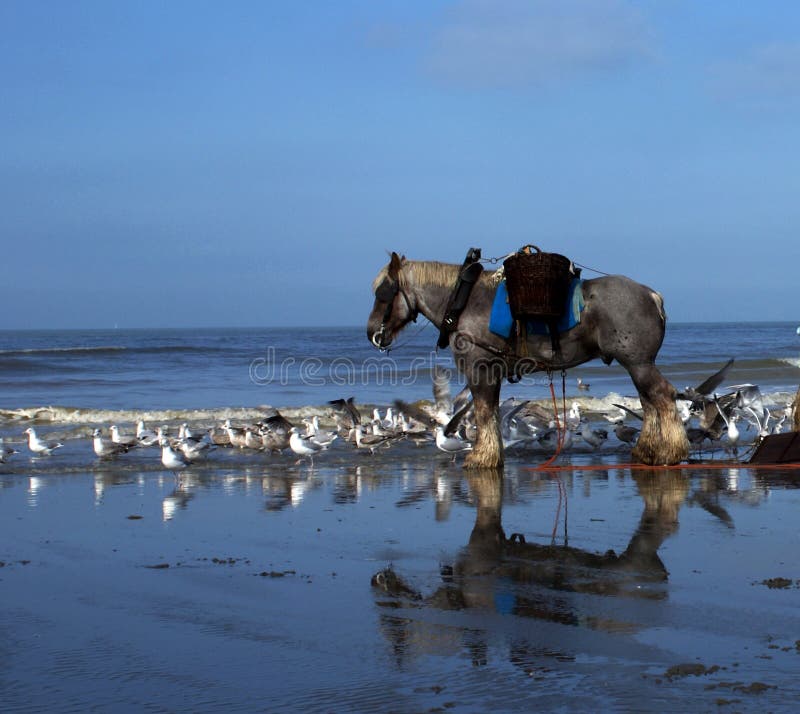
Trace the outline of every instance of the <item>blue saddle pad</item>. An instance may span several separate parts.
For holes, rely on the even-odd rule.
[[[492,333],[508,339],[512,332],[514,322],[508,301],[506,281],[502,280],[497,287],[490,316],[489,328]],[[580,321],[582,312],[585,306],[582,290],[583,279],[573,278],[570,285],[562,315],[557,324],[558,333],[565,332],[576,326]],[[548,335],[549,331],[546,322],[542,320],[530,320],[527,324],[527,334]]]

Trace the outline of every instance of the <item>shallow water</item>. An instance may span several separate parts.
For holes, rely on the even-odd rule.
[[[18,458],[0,477],[0,662],[0,708],[3,712],[112,710],[117,711],[535,711],[791,711],[800,697],[800,603],[797,520],[800,471],[747,469],[631,470],[604,456],[608,470],[530,471],[528,457],[513,458],[502,477],[469,474],[431,450],[402,445],[374,457],[336,449],[310,468],[285,457],[242,456],[228,452],[176,479],[159,468],[157,452],[127,455],[116,462],[97,463],[86,448],[65,468],[57,460]]]

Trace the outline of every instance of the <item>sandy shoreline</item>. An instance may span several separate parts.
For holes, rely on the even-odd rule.
[[[796,554],[797,471],[759,473],[745,469],[681,472],[579,471],[544,474],[526,470],[529,460],[512,459],[502,480],[467,474],[445,457],[405,445],[374,457],[343,452],[312,469],[281,459],[211,463],[179,484],[169,474],[116,462],[96,468],[34,475],[22,469],[0,476],[0,591],[3,595],[0,696],[3,711],[68,711],[92,707],[117,711],[423,711],[445,707],[456,711],[605,710],[791,710],[800,692],[795,676],[800,656],[800,594]],[[402,587],[373,587],[373,576],[390,568]]]

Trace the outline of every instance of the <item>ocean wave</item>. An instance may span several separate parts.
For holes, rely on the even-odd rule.
[[[786,357],[788,358],[781,358],[779,361],[790,365],[797,368],[800,368],[800,358],[792,358]]]
[[[175,423],[184,421],[199,424],[213,424],[229,419],[242,422],[255,421],[274,413],[275,407],[263,404],[256,406],[230,406],[199,408],[146,409],[117,409],[47,405],[18,408],[0,408],[0,421],[8,423],[33,422],[73,425],[134,423],[139,420],[156,423]],[[641,403],[638,396],[623,395],[613,390],[603,395],[575,394],[566,396],[567,408],[575,401],[590,418],[598,418],[605,413],[616,411],[615,405],[622,405],[632,410],[641,410]],[[277,407],[280,413],[293,422],[316,416],[325,422],[332,422],[332,408],[327,404],[310,404],[302,406]],[[772,391],[762,390],[764,405],[771,409],[782,408],[792,403],[795,396],[795,391],[776,390]],[[385,409],[389,404],[366,402],[357,405],[363,415],[370,415],[375,407]],[[553,402],[549,396],[530,400],[547,410],[553,409]],[[432,406],[430,400],[424,399],[414,404],[421,407]],[[562,407],[562,395],[557,394],[559,411]]]
[[[14,349],[6,349],[0,350],[0,355],[26,355],[58,353],[112,352],[123,351],[129,349],[124,346],[64,346],[62,347],[30,348]]]
[[[0,358],[15,357],[29,357],[39,355],[81,355],[88,354],[93,355],[114,354],[122,352],[137,355],[172,353],[180,354],[187,353],[207,353],[228,352],[225,348],[209,346],[185,345],[174,345],[142,346],[134,347],[114,345],[106,346],[73,346],[34,348],[10,349],[0,350]]]
[[[44,422],[58,424],[116,424],[134,423],[139,420],[156,423],[193,422],[215,423],[230,419],[234,421],[254,421],[274,413],[273,407],[265,405],[254,407],[222,407],[218,408],[133,410],[129,409],[114,410],[57,406],[42,406],[13,409],[0,409],[0,419],[9,422]],[[281,408],[279,412],[289,419],[299,419],[315,416],[323,417],[331,413],[331,408],[327,405]]]

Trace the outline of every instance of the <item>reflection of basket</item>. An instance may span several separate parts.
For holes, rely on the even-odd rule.
[[[526,317],[547,318],[559,318],[564,311],[572,274],[570,260],[562,255],[542,252],[537,246],[526,246],[503,262],[511,313],[515,319]],[[530,252],[531,247],[537,252]]]

